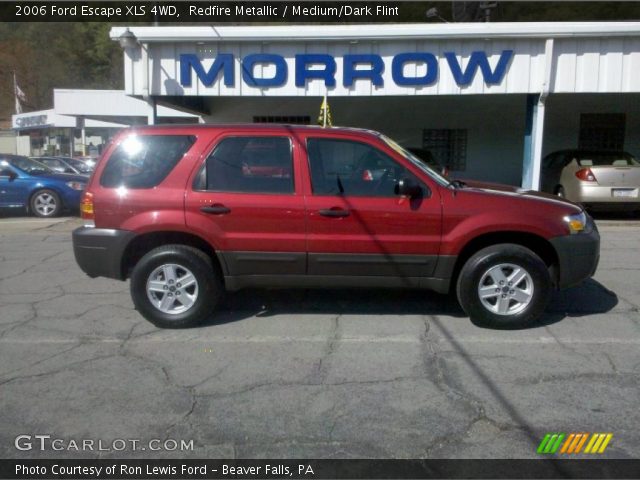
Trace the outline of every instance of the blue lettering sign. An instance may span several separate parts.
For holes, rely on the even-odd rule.
[[[213,85],[219,75],[220,71],[223,70],[224,85],[231,88],[235,82],[233,63],[233,54],[219,54],[215,59],[209,71],[205,72],[204,68],[197,55],[191,54],[180,54],[180,83],[182,86],[189,87],[192,85],[192,79],[191,70],[195,71],[196,75],[203,85],[208,87]]]
[[[336,83],[335,80],[336,64],[335,60],[331,55],[325,54],[299,54],[295,56],[296,62],[296,70],[295,83],[296,87],[305,87],[307,79],[323,79],[326,87],[334,87]],[[324,69],[316,69],[310,70],[306,68],[308,64],[324,64]]]
[[[432,84],[437,80],[438,74],[438,59],[431,53],[416,52],[414,53],[400,53],[393,58],[392,65],[392,77],[394,82],[400,86],[423,86]],[[426,64],[427,70],[424,76],[420,77],[407,77],[404,75],[403,68],[406,62],[418,62]]]
[[[356,54],[352,55],[345,55],[343,62],[343,85],[346,87],[352,86],[355,79],[370,79],[373,85],[378,86],[383,86],[382,72],[384,71],[384,64],[380,55],[370,54]],[[367,69],[356,69],[357,65],[362,63],[369,64],[371,68]]]
[[[245,56],[242,63],[242,76],[243,80],[247,85],[257,87],[275,87],[283,85],[286,81],[287,75],[287,65],[285,60],[282,56],[274,54],[253,54]],[[273,78],[257,78],[253,75],[256,64],[265,64],[270,63],[275,65],[276,72]]]
[[[491,71],[486,52],[478,51],[472,52],[468,62],[466,70],[463,73],[454,52],[444,52],[446,58],[453,76],[457,84],[461,86],[465,86],[471,84],[478,68],[481,69],[485,82],[490,85],[500,83],[505,75],[507,67],[513,55],[513,50],[504,50],[502,53],[494,71]]]
[[[438,58],[431,52],[403,52],[394,56],[392,60],[392,80],[398,86],[419,87],[429,85],[437,81],[439,74]],[[482,51],[472,51],[464,71],[454,52],[445,52],[444,56],[455,81],[460,86],[470,85],[479,69],[486,84],[495,85],[503,81],[513,56],[513,50],[503,50],[493,71],[489,63],[487,53]],[[288,68],[285,58],[276,54],[250,54],[242,59],[242,79],[246,85],[260,88],[279,87],[287,84]],[[206,87],[212,86],[222,74],[224,86],[233,87],[235,83],[234,68],[234,56],[230,54],[219,54],[209,69],[205,70],[198,56],[193,54],[180,54],[180,85],[187,87],[192,86],[192,72],[195,72],[197,79]],[[335,87],[337,66],[333,56],[326,54],[297,54],[295,58],[295,87],[305,87],[308,80],[322,80],[326,87]],[[379,87],[384,85],[383,74],[385,67],[382,57],[376,54],[345,54],[343,60],[343,86],[351,87],[357,79],[365,79]],[[409,62],[426,64],[426,74],[415,77],[404,75],[404,65]],[[271,78],[256,78],[253,73],[257,64],[270,64],[275,66],[275,75]],[[362,64],[366,64],[368,68],[357,68]],[[315,65],[323,68],[310,68]]]

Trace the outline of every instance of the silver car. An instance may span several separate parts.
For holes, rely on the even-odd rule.
[[[595,207],[604,207],[623,206],[633,210],[640,209],[640,164],[630,153],[619,151],[564,150],[555,152],[548,155],[543,159],[542,168],[541,187],[542,191],[548,192],[575,202]]]

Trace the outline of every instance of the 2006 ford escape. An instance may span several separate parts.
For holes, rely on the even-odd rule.
[[[552,196],[499,185],[449,182],[385,136],[366,130],[269,125],[194,125],[131,128],[120,133],[104,154],[91,179],[80,206],[87,225],[72,232],[76,262],[90,277],[130,278],[132,300],[142,315],[159,327],[183,327],[195,325],[210,316],[223,291],[251,287],[380,287],[427,288],[444,294],[455,288],[460,304],[475,322],[496,327],[521,327],[541,315],[554,287],[565,288],[593,275],[599,258],[599,235],[592,220],[579,206]]]

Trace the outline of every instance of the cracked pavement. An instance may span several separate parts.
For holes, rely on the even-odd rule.
[[[600,265],[594,280],[557,294],[543,319],[536,327],[517,331],[495,331],[475,327],[451,299],[426,291],[290,291],[249,290],[228,295],[209,323],[201,328],[181,331],[158,330],[136,313],[129,296],[128,282],[87,278],[74,263],[69,232],[81,222],[74,218],[47,220],[9,218],[0,220],[0,458],[114,457],[121,458],[353,458],[535,458],[537,445],[546,432],[613,432],[606,458],[637,458],[640,441],[639,379],[640,371],[640,256],[637,249],[640,222],[599,222],[603,241]],[[47,434],[67,440],[159,439],[194,440],[194,451],[63,452],[14,449],[14,438],[20,434]]]

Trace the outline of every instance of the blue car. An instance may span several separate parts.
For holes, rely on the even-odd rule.
[[[88,180],[87,176],[60,173],[56,173],[45,165],[28,157],[2,154],[0,158],[0,208],[23,208],[39,217],[53,217],[59,215],[64,210],[78,210],[82,193],[86,186]]]

